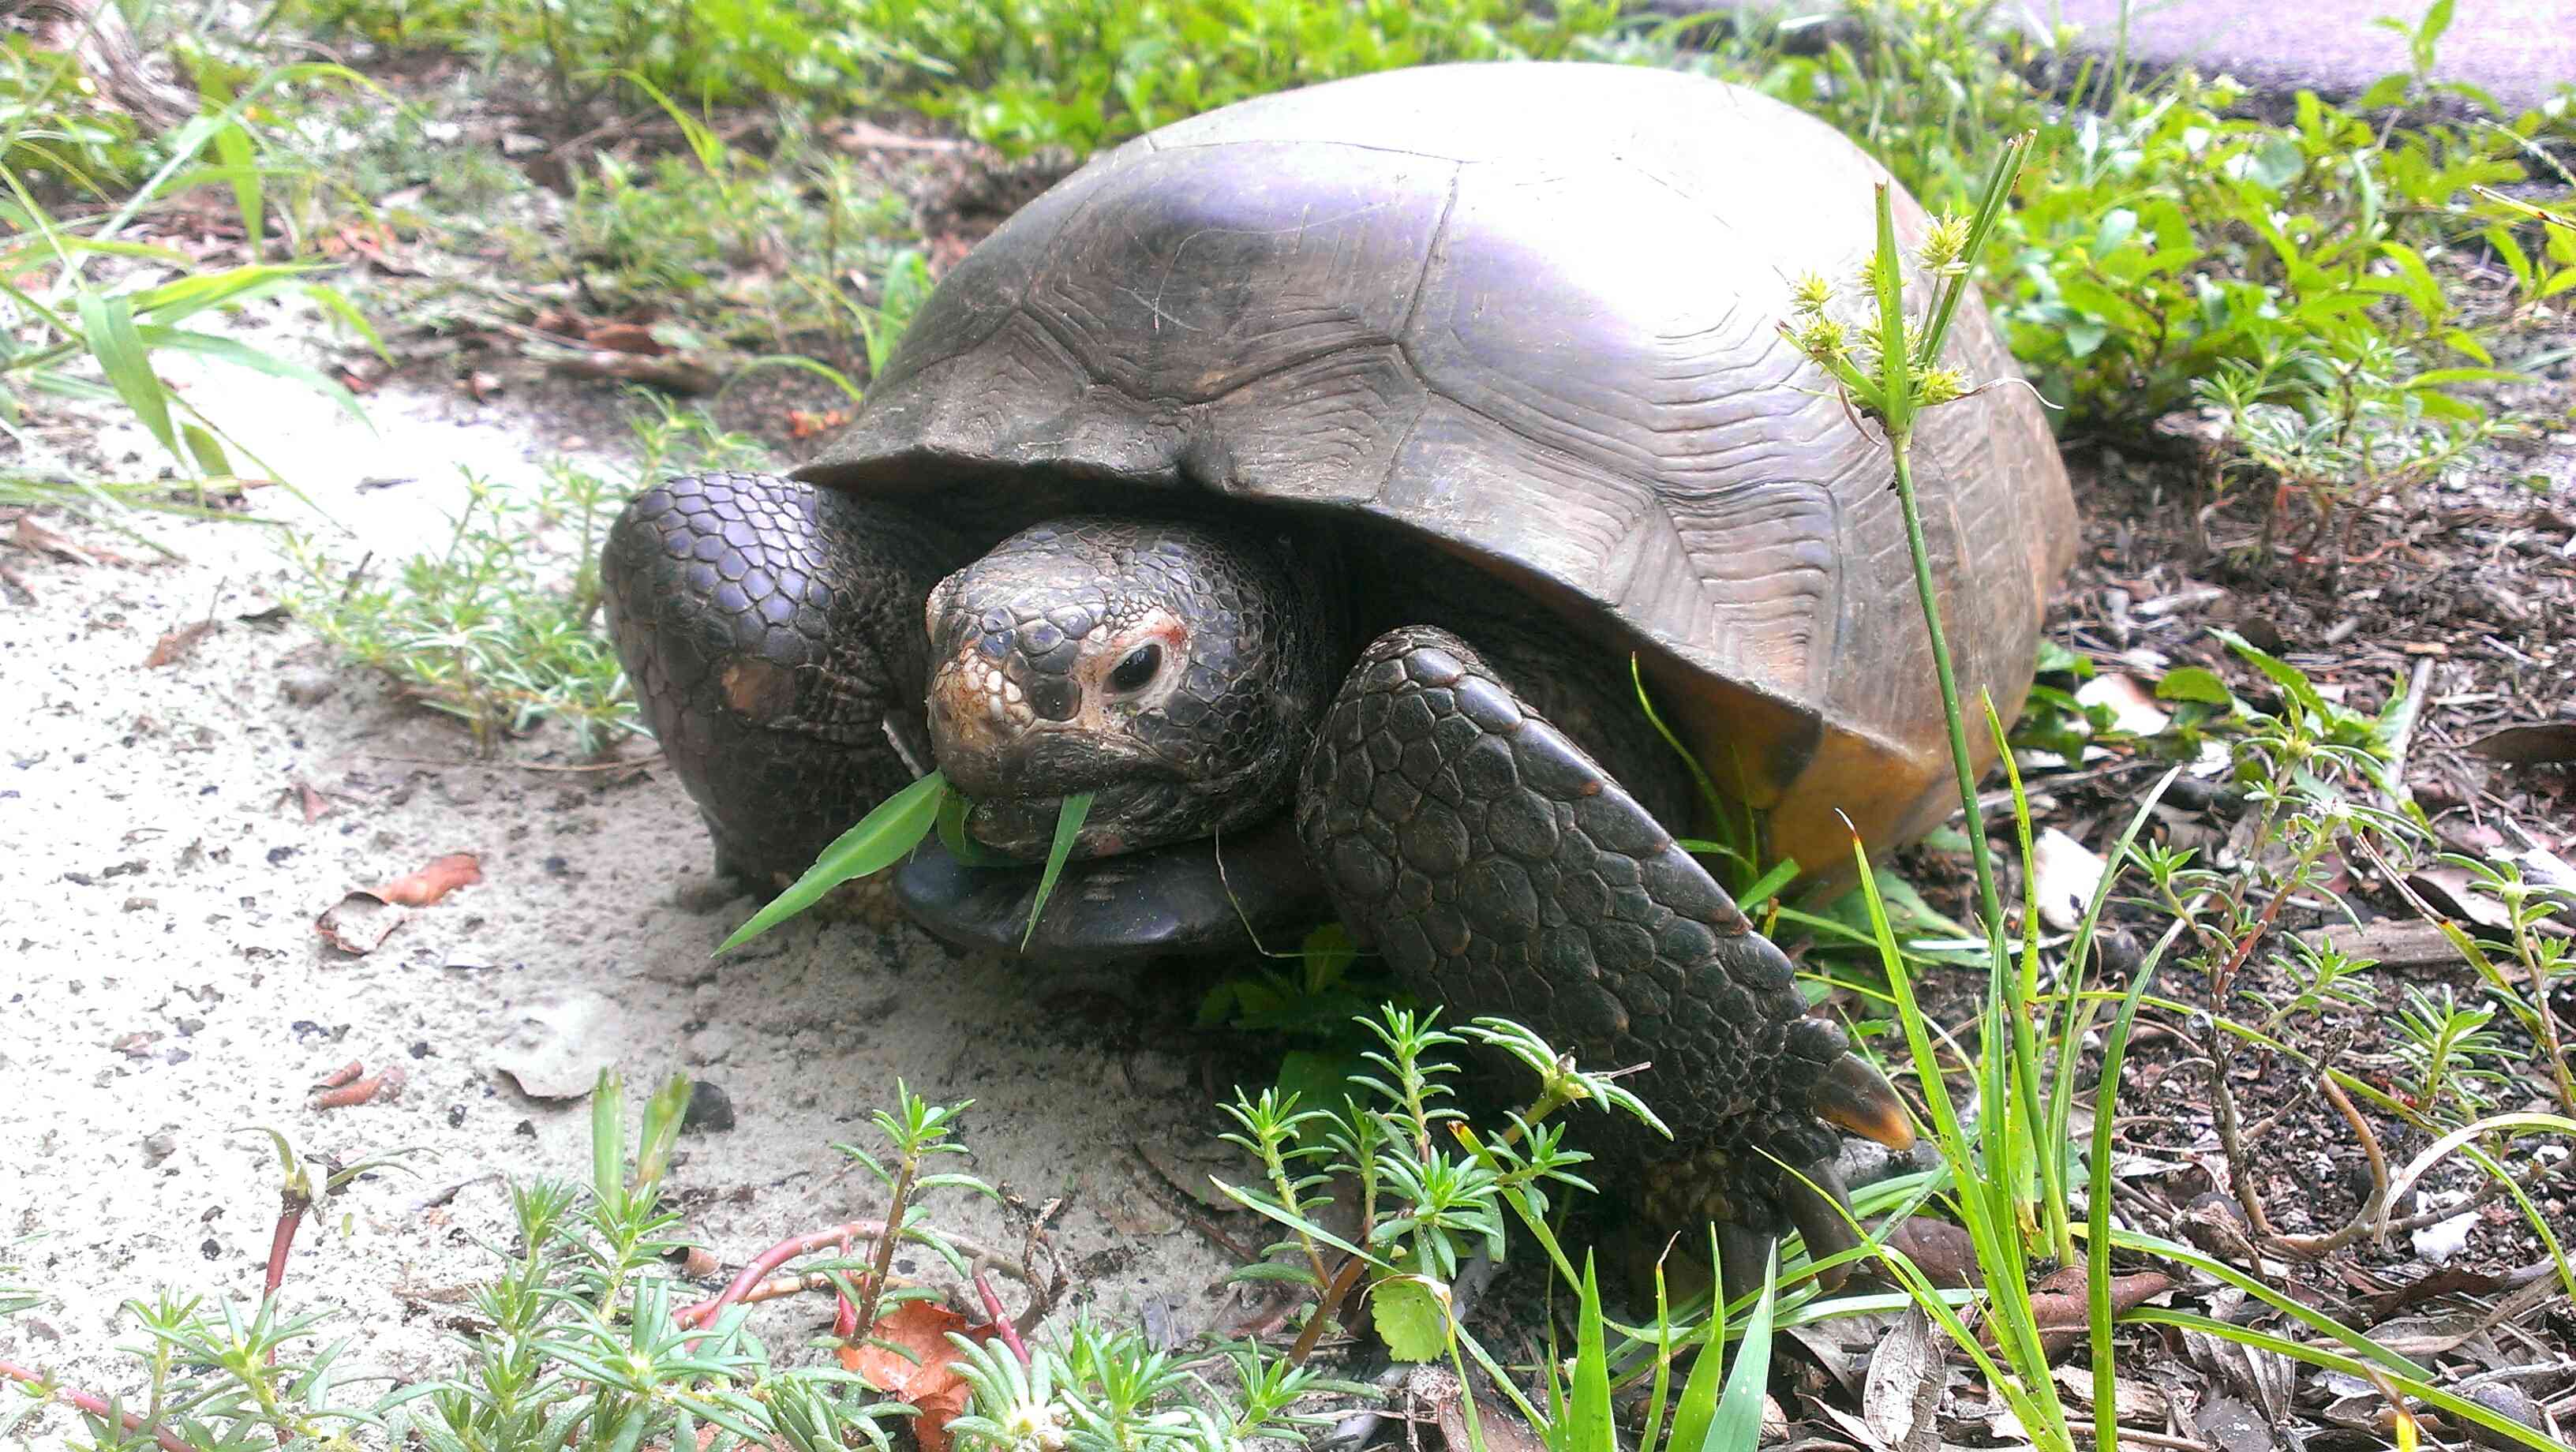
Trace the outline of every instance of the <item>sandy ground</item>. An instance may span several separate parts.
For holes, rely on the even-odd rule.
[[[1039,1206],[1082,1294],[1128,1317],[1145,1308],[1184,1334],[1227,1312],[1204,1288],[1229,1267],[1181,1219],[1131,1143],[1191,1156],[1219,1127],[1184,1047],[1126,1047],[1027,976],[952,954],[910,929],[798,922],[718,965],[709,952],[756,904],[716,887],[695,816],[665,773],[536,771],[512,763],[568,764],[567,733],[478,762],[461,727],[405,704],[290,621],[259,623],[287,580],[268,531],[237,523],[152,526],[185,559],[166,563],[105,532],[50,518],[47,525],[127,562],[90,565],[11,555],[33,595],[0,601],[0,938],[11,950],[0,1047],[0,1253],[47,1302],[0,1325],[0,1354],[101,1391],[138,1385],[111,1347],[135,1339],[119,1303],[166,1288],[255,1302],[279,1197],[268,1125],[339,1163],[400,1150],[417,1175],[371,1174],[337,1197],[297,1243],[286,1299],[296,1309],[344,1308],[352,1374],[414,1378],[447,1362],[443,1305],[487,1267],[475,1239],[508,1237],[504,1176],[587,1176],[588,1112],[582,1099],[535,1099],[496,1065],[539,1050],[577,1084],[612,1064],[642,1093],[675,1068],[724,1088],[739,1118],[732,1131],[689,1136],[674,1181],[691,1226],[731,1268],[779,1238],[880,1211],[873,1184],[831,1145],[872,1139],[866,1118],[902,1078],[937,1102],[971,1098],[972,1168],[1022,1204],[955,1200],[940,1222],[988,1244],[1016,1249]],[[331,516],[360,527],[337,551],[419,549],[462,494],[453,460],[511,479],[562,440],[545,422],[455,398],[386,394],[369,401],[380,438],[293,387],[234,372],[191,384],[211,412],[241,428]],[[324,945],[313,919],[343,896],[457,851],[479,854],[484,881],[412,914],[377,950],[356,958]],[[407,1074],[398,1098],[351,1109],[309,1108],[314,1083],[349,1061]],[[215,628],[174,664],[145,665],[164,634],[208,618]],[[149,440],[108,429],[93,439],[101,457],[152,467]],[[829,1307],[808,1299],[762,1323],[793,1346]],[[257,492],[263,515],[310,518],[274,489]],[[358,494],[359,479],[392,472],[418,482]],[[298,780],[330,807],[309,823]]]

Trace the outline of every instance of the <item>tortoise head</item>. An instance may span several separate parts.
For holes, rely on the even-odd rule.
[[[1021,857],[1044,855],[1064,796],[1087,790],[1097,793],[1076,849],[1079,856],[1109,856],[1240,827],[1282,810],[1320,710],[1339,634],[1320,618],[1314,591],[1291,575],[1288,551],[1255,527],[1079,516],[1042,523],[1012,536],[934,588],[926,606],[932,665],[927,705],[934,753],[949,781],[973,803],[967,830],[988,846]]]

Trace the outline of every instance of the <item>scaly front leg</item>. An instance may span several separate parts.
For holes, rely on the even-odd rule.
[[[1901,1146],[1913,1137],[1900,1101],[1831,1021],[1807,1016],[1788,962],[1654,816],[1568,737],[1527,708],[1463,640],[1435,627],[1405,627],[1380,636],[1348,677],[1320,732],[1303,776],[1298,829],[1344,920],[1426,997],[1449,1004],[1455,1016],[1498,1015],[1523,1023],[1595,1068],[1651,1061],[1628,1085],[1673,1127],[1678,1143],[1584,1126],[1584,1139],[1638,1171],[1648,1220],[1665,1227],[1709,1218],[1764,1234],[1794,1224],[1819,1260],[1853,1244],[1830,1123]]]
[[[923,715],[927,673],[924,603],[934,582],[966,556],[957,540],[899,507],[767,475],[726,473],[672,478],[636,497],[614,525],[603,548],[601,570],[609,627],[647,722],[715,838],[718,871],[765,880],[800,873],[823,847],[930,763]]]

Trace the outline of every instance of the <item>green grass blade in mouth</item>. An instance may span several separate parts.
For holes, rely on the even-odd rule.
[[[1010,866],[1013,860],[974,841],[964,829],[971,802],[961,792],[949,790],[942,792],[937,811],[937,828],[943,847],[961,864],[971,867]]]
[[[1022,945],[1025,951],[1061,873],[1069,858],[1096,795],[1092,790],[1067,795],[1062,801],[1057,826],[1044,869],[1036,891]]]
[[[941,799],[947,794],[944,776],[935,770],[890,797],[822,851],[807,871],[725,940],[715,952],[720,956],[806,909],[839,884],[880,871],[909,853],[936,825]]]

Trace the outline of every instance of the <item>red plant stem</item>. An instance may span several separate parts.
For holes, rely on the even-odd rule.
[[[682,1309],[677,1318],[680,1325],[702,1327],[712,1322],[728,1306],[748,1293],[772,1272],[792,1259],[842,1243],[857,1235],[877,1236],[885,1232],[881,1221],[852,1221],[838,1226],[782,1240],[754,1259],[714,1299]]]
[[[105,1400],[86,1392],[54,1386],[49,1394],[92,1416],[106,1418],[111,1415],[111,1409]],[[0,1361],[0,1376],[42,1389],[49,1386],[49,1379],[39,1373],[6,1361]],[[172,1433],[158,1428],[149,1428],[150,1432],[157,1444],[168,1452],[191,1452],[190,1446]],[[142,1418],[132,1413],[116,1413],[128,1433],[148,1430]]]
[[[855,1339],[858,1334],[857,1307],[836,1281],[834,1288],[836,1305],[835,1318],[835,1335],[845,1342]],[[850,1239],[845,1234],[839,1241],[840,1252],[845,1258],[848,1254]]]
[[[307,1203],[290,1192],[284,1200],[274,1231],[264,1279],[263,1299],[273,1298],[281,1287],[290,1250]]]
[[[986,1271],[978,1267],[974,1276],[974,1282],[994,1332],[1000,1336],[1024,1367],[1030,1364],[1031,1356],[1016,1327],[1010,1318]]]

